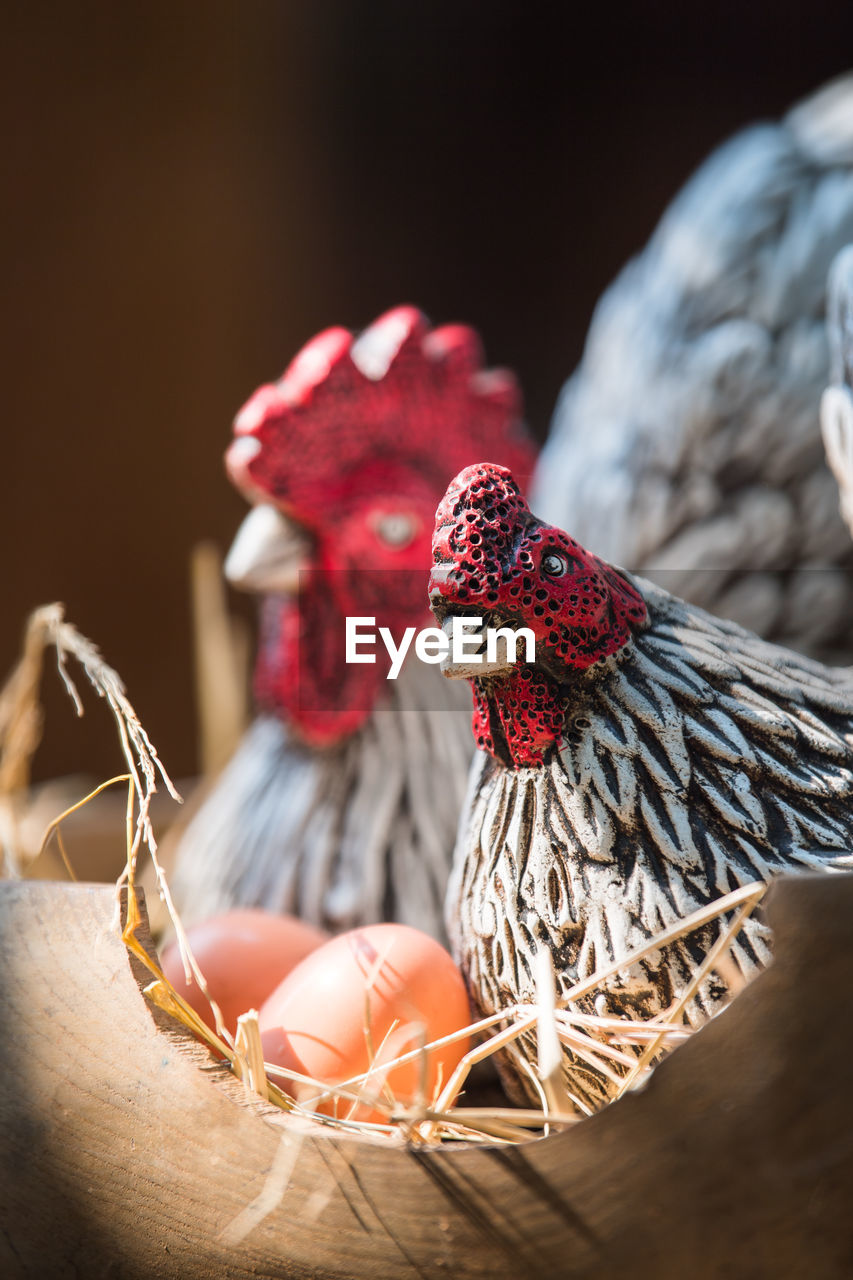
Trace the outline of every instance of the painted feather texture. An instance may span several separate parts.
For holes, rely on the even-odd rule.
[[[539,465],[532,497],[534,510],[604,558],[650,577],[669,590],[774,640],[815,655],[851,658],[853,548],[838,511],[834,482],[822,455],[818,417],[820,397],[828,379],[829,357],[824,321],[827,271],[835,253],[853,238],[853,75],[815,94],[778,123],[752,126],[718,149],[678,194],[646,247],[604,294],[593,318],[582,363],[563,391]]]
[[[321,751],[305,746],[278,715],[258,715],[216,785],[215,802],[203,805],[183,836],[175,886],[186,920],[201,919],[243,903],[263,903],[267,909],[296,915],[335,931],[370,921],[391,918],[444,937],[443,906],[447,875],[471,754],[469,699],[467,690],[443,680],[436,668],[409,661],[365,726],[339,744]]]
[[[534,999],[534,951],[543,943],[551,950],[561,990],[617,959],[700,906],[742,885],[786,871],[853,867],[853,677],[767,643],[731,623],[720,621],[639,579],[632,579],[647,601],[651,623],[622,652],[572,685],[560,751],[542,768],[507,769],[482,752],[475,761],[448,900],[450,936],[482,1011]],[[701,936],[675,945],[616,984],[607,998],[611,1012],[645,1016],[666,1008],[717,934],[714,925]],[[769,958],[768,937],[760,920],[751,920],[733,948],[733,959],[746,976]],[[601,1085],[567,1057],[572,1090],[595,1100]],[[713,980],[701,991],[697,1017],[707,1016],[726,989]]]

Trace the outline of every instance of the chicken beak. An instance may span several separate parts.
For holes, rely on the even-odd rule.
[[[485,619],[479,630],[467,629],[465,636],[465,647],[469,656],[456,660],[453,655],[454,633],[454,618],[448,615],[441,624],[441,629],[447,637],[450,647],[446,656],[441,660],[440,669],[443,675],[451,679],[469,679],[508,674],[514,668],[508,654],[506,640],[503,635],[496,636],[495,657],[491,662],[487,660],[487,636],[489,628],[489,620]]]
[[[232,585],[242,590],[259,593],[296,594],[299,586],[299,573],[309,567],[312,547],[310,537],[271,504],[260,504],[252,509],[242,523],[232,544],[224,565],[225,576]]]

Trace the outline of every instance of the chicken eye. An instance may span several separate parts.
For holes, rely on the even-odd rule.
[[[387,546],[398,549],[406,546],[411,543],[415,535],[416,529],[415,522],[410,516],[399,513],[393,513],[380,517],[376,522],[375,529],[378,536]]]
[[[554,551],[551,551],[544,554],[541,561],[541,567],[543,572],[550,577],[562,577],[567,571],[569,566],[566,559]]]

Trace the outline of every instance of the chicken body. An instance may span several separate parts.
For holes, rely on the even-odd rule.
[[[408,662],[382,702],[359,730],[323,750],[307,745],[278,714],[263,711],[256,717],[185,836],[178,887],[194,918],[202,919],[238,904],[259,905],[338,929],[381,920],[398,920],[443,938],[443,900],[471,753],[467,700],[429,667]]]
[[[456,763],[468,728],[442,712],[454,748],[432,757],[423,746],[436,736],[379,666],[343,669],[339,649],[321,642],[346,613],[372,614],[396,630],[424,622],[417,576],[366,609],[362,566],[426,570],[433,511],[449,477],[476,457],[492,456],[522,472],[533,463],[519,430],[519,392],[508,375],[482,370],[476,337],[458,326],[432,332],[412,308],[398,308],[357,339],[337,328],[310,342],[277,385],[259,390],[239,417],[228,469],[274,536],[245,539],[231,576],[264,598],[255,684],[261,715],[180,844],[176,889],[187,919],[235,905],[268,904],[338,929],[391,912],[439,932],[441,891],[408,891],[399,868],[418,861],[423,839],[449,847],[460,784]],[[827,265],[836,248],[853,237],[853,80],[819,93],[776,124],[749,129],[712,156],[669,209],[648,247],[607,292],[595,315],[582,365],[564,391],[536,477],[537,508],[599,552],[722,614],[814,654],[846,650],[853,631],[853,598],[844,574],[853,557],[829,473],[820,455],[816,407],[828,370],[822,299]],[[390,813],[357,775],[374,776],[379,757],[409,778]],[[408,761],[421,760],[437,779],[432,817],[409,794],[419,787]],[[377,756],[374,710],[407,706]],[[430,667],[422,709],[443,706],[451,695]],[[357,846],[366,850],[360,888]]]
[[[486,464],[465,470],[451,486],[437,516],[430,601],[440,622],[461,611],[536,632],[536,659],[474,680],[474,732],[481,750],[475,762],[448,897],[448,927],[453,947],[481,1012],[535,999],[534,953],[541,944],[551,950],[561,991],[613,962],[700,906],[736,888],[786,870],[853,867],[853,677],[778,647],[605,563],[558,529],[535,519],[507,470]],[[607,995],[609,1012],[645,1016],[667,1008],[714,937],[711,928],[701,937],[670,945],[623,976]],[[760,921],[750,921],[733,948],[734,960],[746,975],[768,960],[768,938]],[[565,1065],[570,1091],[588,1103],[601,1096],[603,1086],[567,1053]],[[726,987],[709,981],[700,992],[700,1016],[710,1013]],[[506,1062],[510,1085],[531,1095],[529,1082]]]
[[[645,250],[625,268],[597,305],[581,365],[562,391],[531,495],[536,510],[609,560],[651,577],[672,592],[772,639],[816,656],[853,656],[853,595],[848,586],[853,554],[820,445],[819,402],[828,379],[829,355],[824,323],[826,276],[834,254],[853,237],[853,80],[852,75],[815,94],[776,124],[755,125],[731,139],[707,160],[670,205]]]
[[[375,663],[346,661],[346,617],[370,618],[399,644],[406,629],[429,624],[425,587],[435,506],[453,472],[488,448],[528,473],[535,454],[521,424],[520,392],[510,372],[483,369],[479,339],[463,325],[432,330],[420,312],[403,306],[383,316],[358,337],[338,328],[321,333],[300,352],[278,383],[259,388],[238,416],[226,466],[233,481],[254,505],[225,565],[233,581],[260,595],[262,616],[254,686],[260,714],[183,834],[177,851],[174,891],[186,923],[240,905],[293,913],[333,931],[385,919],[399,919],[443,938],[443,899],[470,754],[465,697],[411,654],[394,681],[383,644],[375,645]]]

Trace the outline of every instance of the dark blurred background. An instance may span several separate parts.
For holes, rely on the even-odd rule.
[[[221,462],[233,414],[258,383],[276,376],[304,341],[330,323],[361,328],[389,305],[414,301],[437,323],[463,319],[481,330],[490,363],[513,365],[523,380],[532,428],[543,435],[560,385],[577,361],[595,299],[649,234],[667,201],[712,147],[744,123],[781,114],[791,102],[853,63],[853,5],[850,0],[686,5],[680,0],[586,7],[564,2],[342,0],[104,0],[100,3],[22,3],[5,9],[4,301],[0,332],[4,357],[0,530],[3,554],[0,673],[12,666],[28,610],[56,598],[126,678],[132,700],[174,776],[196,768],[188,577],[188,550],[205,535],[226,547],[245,509],[224,479]],[[80,725],[55,676],[47,676],[48,730],[37,760],[37,777],[80,770],[105,775],[120,765],[112,723],[92,697]]]

